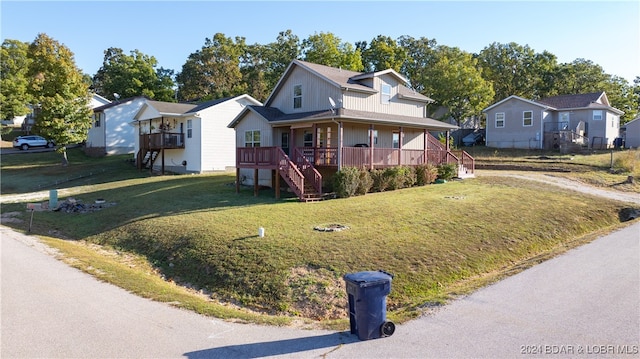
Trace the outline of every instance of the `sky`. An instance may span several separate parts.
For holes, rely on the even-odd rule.
[[[73,51],[76,64],[83,72],[93,76],[102,65],[106,48],[120,48],[127,54],[135,50],[156,58],[160,67],[180,72],[189,55],[201,49],[207,40],[219,32],[230,38],[244,37],[247,44],[266,44],[275,42],[279,33],[290,29],[301,41],[316,33],[332,33],[344,42],[355,43],[361,41],[369,42],[380,34],[395,39],[403,35],[434,39],[441,45],[456,47],[471,53],[477,53],[493,43],[527,45],[537,53],[547,51],[555,55],[560,63],[569,63],[581,57],[601,66],[607,74],[623,77],[631,83],[636,76],[640,76],[640,0],[615,1],[407,1],[161,1],[24,1],[0,0],[0,33],[2,41],[8,39],[32,42],[39,33],[44,33]]]

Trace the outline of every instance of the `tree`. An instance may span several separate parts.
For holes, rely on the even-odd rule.
[[[2,85],[0,89],[0,119],[5,120],[10,120],[17,116],[27,115],[31,110],[28,106],[30,102],[28,91],[28,87],[27,70],[29,66],[30,60],[27,55],[29,43],[6,39],[2,44],[0,51],[0,81]]]
[[[63,166],[68,165],[66,146],[86,140],[87,132],[91,126],[91,117],[92,111],[89,106],[90,100],[89,89],[82,73],[76,66],[72,52],[66,47],[41,32],[29,46],[28,55],[31,60],[27,73],[30,83],[28,90],[37,108],[34,131],[54,141],[58,147],[57,151],[63,155]]]
[[[156,69],[158,63],[155,57],[146,55],[137,50],[131,51],[131,55],[126,55],[121,48],[110,48],[105,50],[103,64],[93,78],[93,90],[111,100],[116,99],[114,94],[117,93],[121,98],[125,98],[143,95],[155,100],[174,101],[174,92],[173,71],[162,68]]]
[[[482,50],[478,55],[478,65],[481,69],[483,78],[493,84],[495,93],[494,102],[499,101],[509,96],[514,95],[529,99],[535,99],[552,95],[554,90],[545,85],[553,82],[549,75],[555,72],[557,64],[555,56],[545,51],[541,54],[537,54],[528,45],[522,46],[516,43],[512,42],[507,44],[493,43]]]
[[[247,84],[243,82],[243,75],[240,69],[240,59],[246,52],[245,38],[236,37],[235,41],[221,33],[216,33],[212,39],[206,38],[204,46],[194,53],[190,54],[180,73],[175,77],[178,84],[178,99],[183,100],[206,100],[238,95],[245,93],[247,89]]]
[[[373,39],[368,47],[362,52],[362,56],[366,71],[380,71],[388,69],[392,69],[400,73],[403,65],[407,58],[407,53],[406,49],[402,47],[394,40],[387,36],[379,35]]]
[[[429,81],[424,84],[426,95],[437,100],[437,104],[447,109],[442,119],[450,117],[454,119],[459,126],[462,120],[469,117],[481,115],[481,111],[490,104],[494,96],[494,92],[491,83],[483,79],[477,67],[477,61],[472,54],[463,51],[456,47],[449,47],[441,45],[435,49],[434,57],[435,61],[425,70]]]
[[[404,63],[401,68],[401,73],[409,79],[411,87],[417,91],[424,94],[425,87],[430,80],[427,72],[429,68],[435,61],[435,54],[434,49],[437,44],[436,40],[423,37],[418,39],[408,36],[401,36],[398,40],[399,45],[406,51],[407,55]]]
[[[309,62],[352,71],[362,71],[364,68],[360,51],[351,44],[347,42],[341,42],[341,39],[330,33],[324,33],[320,32],[310,36],[302,42],[302,51],[304,55],[304,60]]]

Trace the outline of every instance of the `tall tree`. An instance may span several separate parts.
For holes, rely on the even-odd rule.
[[[406,59],[401,68],[401,73],[409,79],[411,86],[417,91],[424,94],[426,86],[430,80],[427,72],[430,66],[436,61],[434,48],[437,46],[436,40],[423,37],[417,39],[409,36],[401,36],[398,40],[399,45],[406,51],[407,55]]]
[[[29,92],[33,99],[33,103],[37,104],[35,132],[53,140],[58,146],[57,151],[63,155],[62,163],[65,167],[68,163],[66,146],[86,140],[87,132],[91,126],[91,116],[89,88],[80,69],[76,66],[73,54],[68,48],[41,32],[29,46],[28,55],[32,61],[29,66],[27,75],[30,80]]]
[[[397,42],[388,36],[379,35],[373,39],[369,45],[362,53],[363,62],[365,66],[365,71],[380,71],[388,69],[392,69],[400,73],[407,58],[407,50],[399,45]]]
[[[509,96],[514,95],[529,99],[545,97],[553,93],[553,90],[544,86],[550,80],[549,76],[555,69],[557,65],[555,56],[547,52],[538,55],[528,45],[522,46],[516,43],[512,42],[507,44],[493,43],[481,50],[477,57],[483,78],[493,83],[495,94],[494,103]]]
[[[304,60],[310,62],[352,71],[362,71],[364,68],[360,51],[351,44],[347,42],[342,42],[340,38],[331,33],[321,33],[312,34],[302,42],[302,51],[304,55]]]
[[[191,101],[206,100],[238,95],[245,93],[248,87],[243,81],[243,76],[240,69],[240,58],[245,54],[246,48],[245,38],[236,36],[235,41],[221,33],[216,33],[212,39],[206,38],[204,46],[194,53],[190,54],[180,73],[176,77],[178,85],[178,99]]]
[[[437,100],[436,105],[445,107],[446,111],[442,119],[451,117],[460,125],[462,120],[474,116],[480,116],[482,109],[486,108],[492,101],[494,93],[491,83],[483,79],[477,67],[477,61],[472,54],[463,51],[456,47],[449,47],[441,45],[435,49],[435,62],[426,70],[429,80],[425,85],[425,95]]]
[[[105,50],[103,64],[93,78],[93,90],[111,100],[115,99],[115,92],[122,98],[126,98],[143,95],[155,100],[166,101],[173,101],[174,95],[173,71],[162,68],[157,68],[158,63],[155,57],[146,55],[137,50],[131,51],[129,56],[125,54],[121,48],[110,48]]]
[[[0,82],[3,86],[0,86],[0,119],[5,120],[10,120],[17,116],[27,115],[30,111],[28,105],[30,102],[29,95],[27,90],[28,86],[27,71],[29,66],[30,60],[27,55],[29,44],[21,41],[7,39],[2,44],[0,51]]]

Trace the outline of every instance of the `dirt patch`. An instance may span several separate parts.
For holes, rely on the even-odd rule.
[[[346,287],[343,279],[335,277],[334,273],[326,269],[307,267],[298,267],[291,269],[286,285],[290,288],[290,293],[292,306],[289,310],[292,314],[303,317],[317,320],[338,319],[345,317],[346,310]]]

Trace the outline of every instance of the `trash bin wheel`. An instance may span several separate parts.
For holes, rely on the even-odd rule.
[[[383,337],[387,337],[392,335],[395,331],[395,325],[393,322],[387,321],[383,323],[381,327],[381,336]]]

